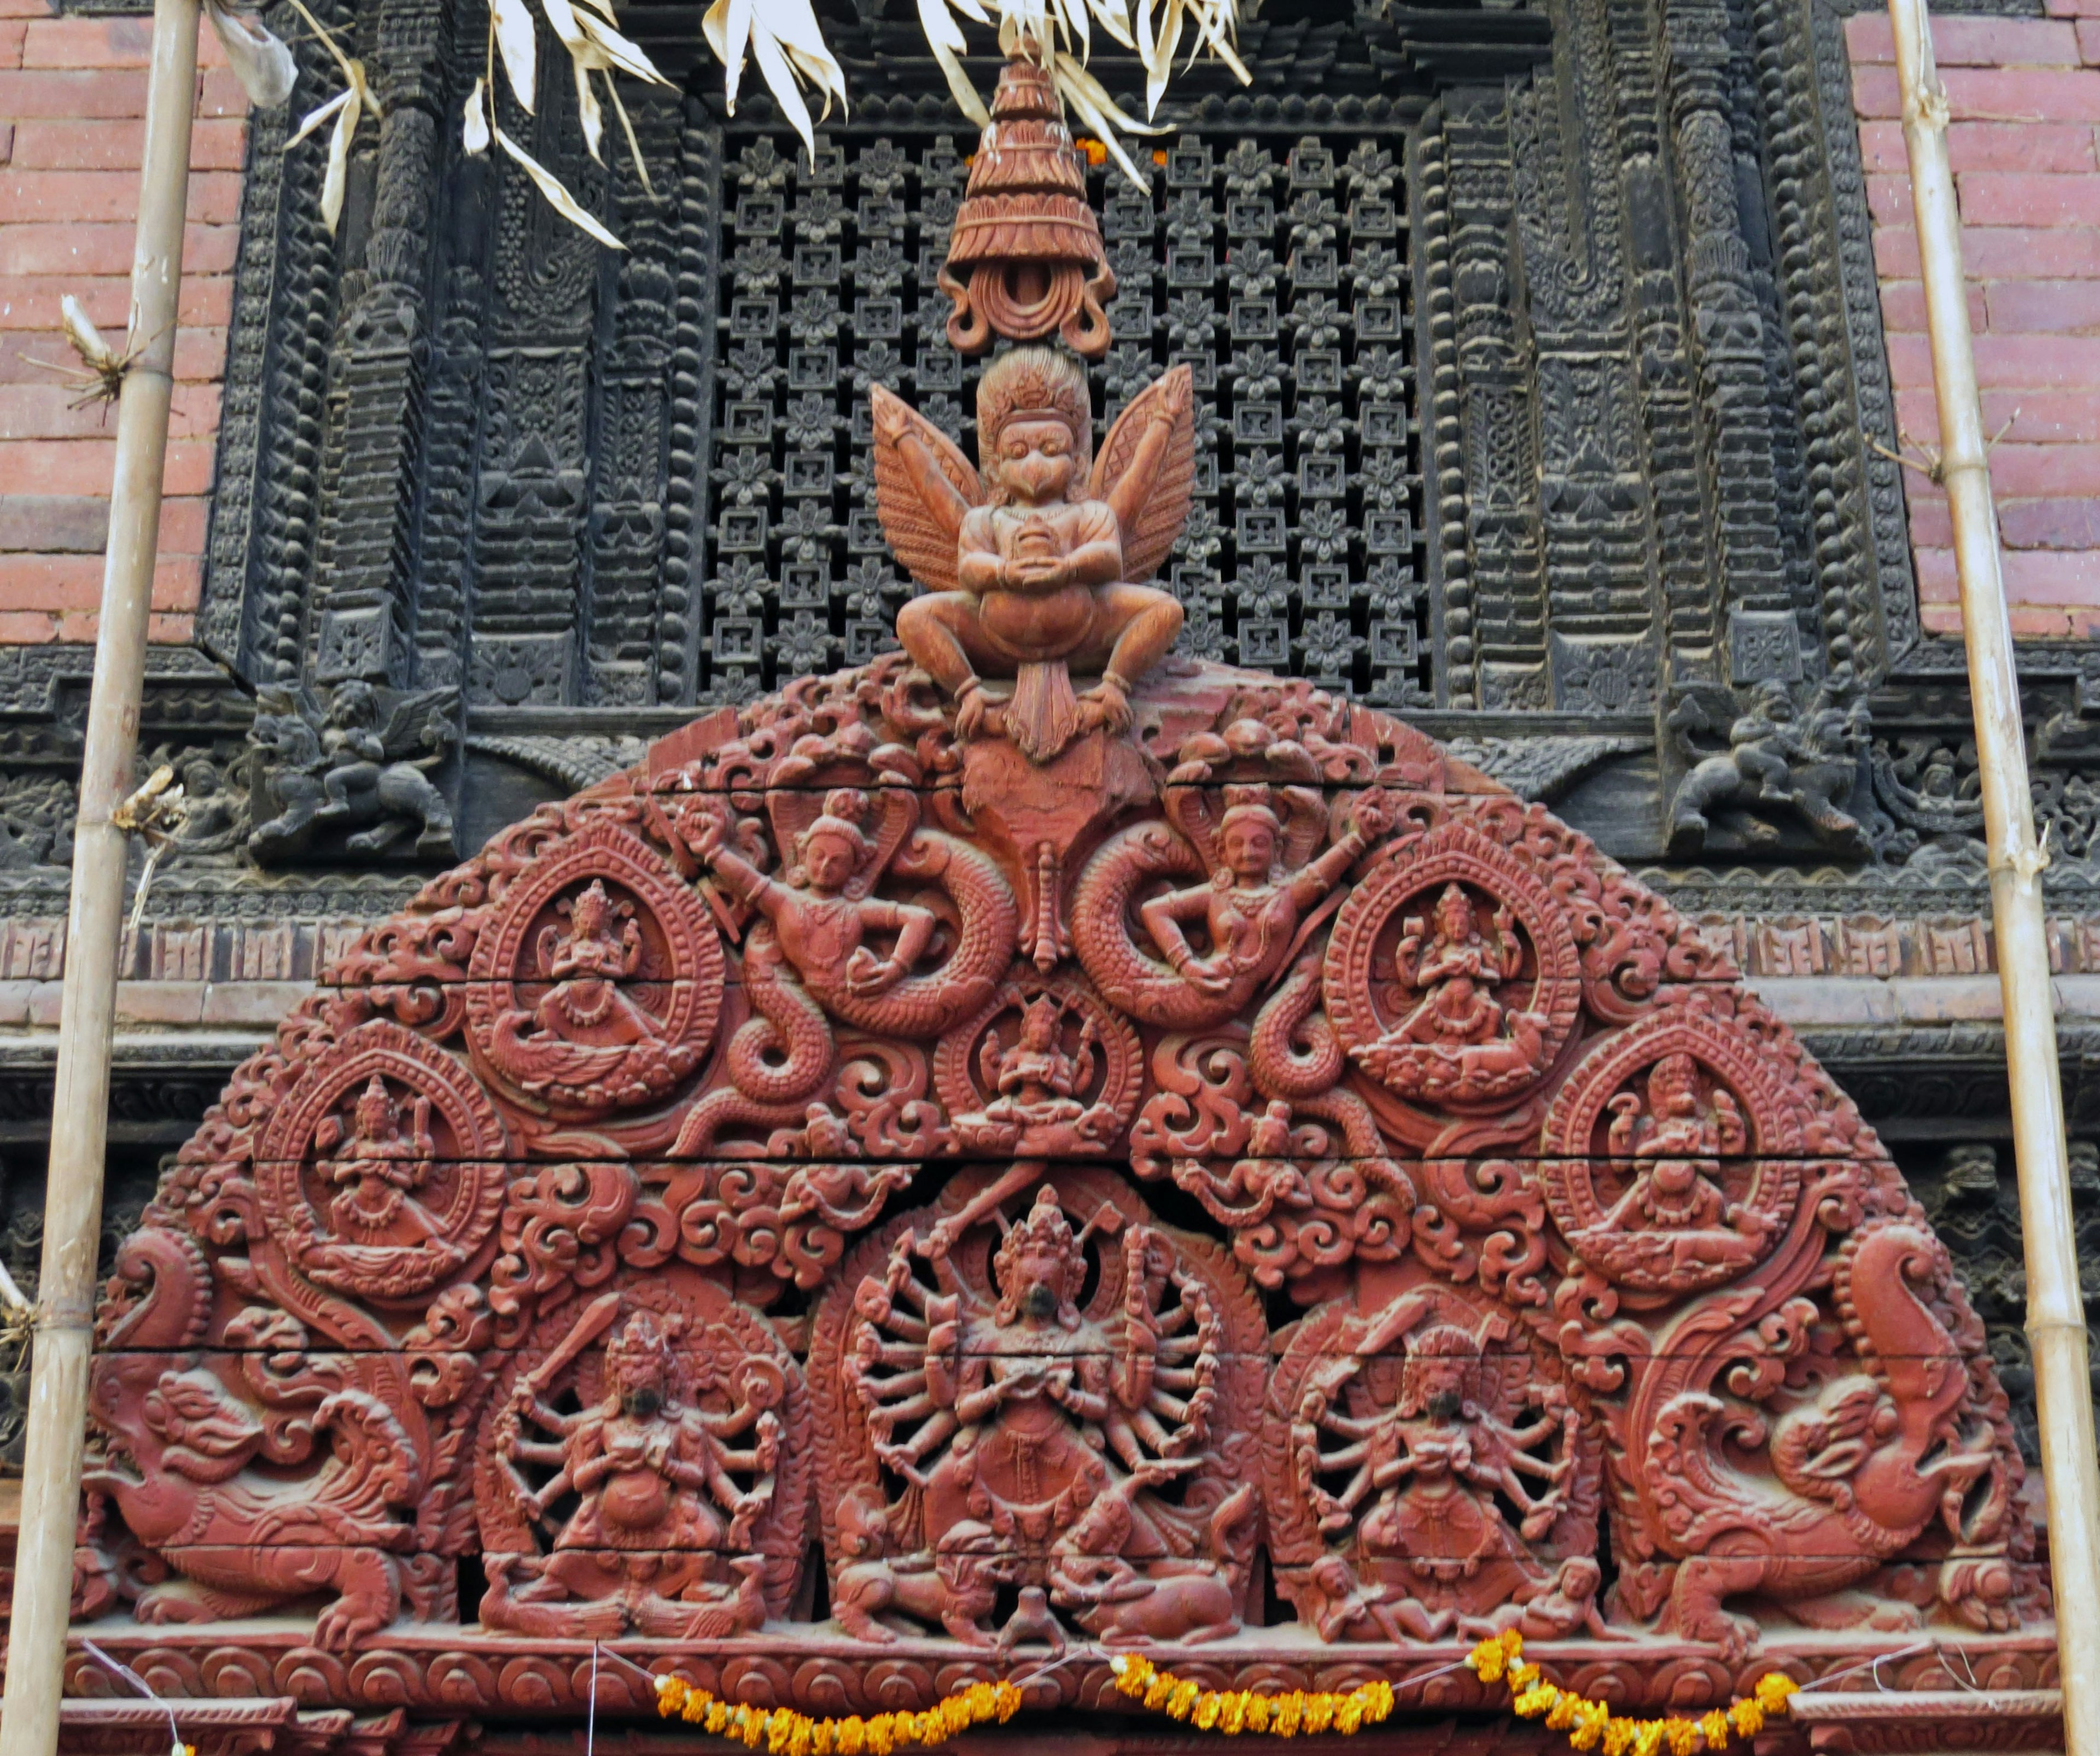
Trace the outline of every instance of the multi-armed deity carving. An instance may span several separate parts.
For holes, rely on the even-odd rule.
[[[1140,392],[1093,457],[1086,368],[1045,336],[1093,341],[1083,237],[1035,238],[1055,282],[1004,278],[994,232],[974,232],[964,329],[1024,305],[1046,324],[984,372],[978,468],[888,392],[875,391],[876,479],[887,530],[921,583],[896,654],[703,721],[658,743],[643,765],[518,823],[358,942],[236,1080],[167,1176],[106,1301],[81,1555],[84,1610],[155,1624],[317,1616],[293,1637],[195,1630],[196,1664],[256,1692],[346,1706],[574,1707],[579,1642],[643,1639],[751,1693],[833,1712],[928,1704],[963,1677],[1068,1661],[1040,1689],[1091,1701],[1106,1673],[1082,1644],[1176,1648],[1249,1688],[1308,1684],[1351,1663],[1448,1670],[1460,1643],[1505,1626],[1609,1667],[1615,1699],[1685,1704],[1726,1692],[1753,1644],[1804,1676],[1925,1624],[2000,1679],[2044,1683],[2045,1599],[2005,1406],[1977,1319],[1880,1143],[1709,942],[1575,835],[1388,717],[1276,678],[1171,661],[1174,600],[1149,585],[1186,508],[1193,428],[1185,373]],[[1061,152],[1023,68],[993,120]],[[156,1628],[173,1676],[192,1648]]]
[[[1216,1639],[1237,1630],[1258,1507],[1246,1478],[1260,1379],[1260,1315],[1244,1282],[1217,1246],[1155,1224],[1126,1185],[1097,1171],[1066,1171],[1035,1190],[1032,1207],[1008,1213],[1012,1179],[964,1178],[935,1209],[899,1217],[848,1261],[819,1320],[812,1354],[829,1423],[845,1436],[820,1472],[827,1507],[852,1506],[855,1556],[839,1588],[866,1594],[879,1565],[901,1580],[938,1571],[942,1556],[964,1551],[996,1564],[999,1580],[1072,1612],[1079,1626],[1106,1641]],[[911,1595],[893,1584],[884,1596],[893,1612],[911,1616]],[[977,1620],[964,1639],[990,1640],[992,1631]]]

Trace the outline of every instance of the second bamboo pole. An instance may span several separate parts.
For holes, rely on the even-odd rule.
[[[58,1740],[100,1233],[111,1052],[129,845],[112,816],[132,789],[170,408],[198,46],[200,0],[156,0],[128,336],[139,348],[121,387],[108,545],[76,824],[20,1528],[0,1730],[0,1756],[54,1756]]]
[[[1920,250],[1942,449],[1942,474],[1949,504],[1978,745],[2027,1272],[2027,1332],[2034,1366],[2068,1756],[2100,1756],[2100,1490],[2085,1315],[2078,1274],[2054,1021],[2053,981],[2040,875],[2048,861],[2036,837],[2011,634],[1968,313],[1957,201],[1947,141],[1948,106],[1935,70],[1926,0],[1888,0]]]

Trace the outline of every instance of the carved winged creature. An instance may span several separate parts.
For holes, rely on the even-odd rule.
[[[1092,456],[1091,401],[1083,367],[1063,351],[1032,345],[1012,350],[986,369],[977,396],[982,476],[939,430],[880,385],[871,389],[877,503],[887,539],[927,593],[904,606],[897,629],[907,652],[957,700],[961,735],[1004,732],[1031,761],[1048,762],[1086,731],[1127,730],[1132,689],[1174,643],[1182,609],[1168,593],[1142,584],[1163,562],[1189,514],[1193,474],[1194,434],[1190,371],[1177,366],[1141,392],[1116,420],[1098,457]],[[995,704],[982,688],[984,677],[1016,679],[1011,698]],[[1101,679],[1080,698],[1070,681],[1073,668]]]
[[[452,810],[429,773],[448,760],[455,740],[460,692],[455,687],[382,698],[374,686],[354,678],[336,685],[326,710],[305,690],[267,689],[258,692],[259,712],[252,738],[263,765],[262,787],[279,809],[279,815],[259,825],[248,840],[250,853],[262,862],[303,854],[322,832],[347,832],[346,848],[358,855],[385,854],[413,831],[418,856],[449,858],[456,853]]]

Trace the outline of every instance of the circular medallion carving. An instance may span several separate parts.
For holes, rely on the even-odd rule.
[[[1397,1096],[1459,1110],[1503,1104],[1537,1084],[1568,1040],[1581,1007],[1581,962],[1571,929],[1541,876],[1476,832],[1454,823],[1394,852],[1342,903],[1330,939],[1322,980],[1327,1013],[1351,1058]]]
[[[504,1201],[507,1148],[496,1110],[465,1066],[409,1030],[383,1020],[360,1026],[320,1055],[269,1118],[258,1146],[254,1175],[270,1228],[291,1262],[314,1282],[342,1292],[377,1300],[408,1298],[438,1285],[472,1260],[489,1238]]]
[[[942,1038],[933,1067],[936,1088],[959,1141],[968,1149],[1039,1157],[1103,1151],[1127,1127],[1142,1080],[1142,1049],[1136,1030],[1083,982],[1024,975],[1007,982],[974,1017]]]
[[[1797,1105],[1779,1070],[1749,1041],[1708,1017],[1680,1013],[1658,1014],[1605,1042],[1580,1064],[1554,1099],[1544,1130],[1543,1192],[1555,1220],[1580,1259],[1617,1284],[1646,1291],[1691,1291],[1729,1280],[1764,1259],[1792,1220],[1802,1185],[1802,1134]]]
[[[616,825],[597,824],[549,847],[509,887],[479,934],[470,964],[467,1004],[468,1036],[476,1059],[511,1089],[558,1110],[590,1114],[662,1098],[705,1059],[717,1027],[726,973],[719,933],[704,901],[639,839]]]
[[[676,1265],[665,1271],[635,1274],[587,1302],[570,1301],[542,1319],[498,1379],[478,1438],[474,1500],[492,1587],[480,1609],[485,1624],[525,1632],[588,1637],[629,1631],[691,1639],[745,1633],[787,1610],[803,1554],[813,1438],[808,1392],[800,1366],[766,1321],[697,1271]]]

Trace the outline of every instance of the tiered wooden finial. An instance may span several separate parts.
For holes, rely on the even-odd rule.
[[[1088,202],[1083,170],[1048,68],[1017,53],[1003,71],[957,217],[939,284],[955,301],[947,331],[951,342],[964,355],[982,352],[997,338],[1020,342],[1056,336],[1086,359],[1099,360],[1110,345],[1111,329],[1103,303],[1116,291],[1096,216]]]

